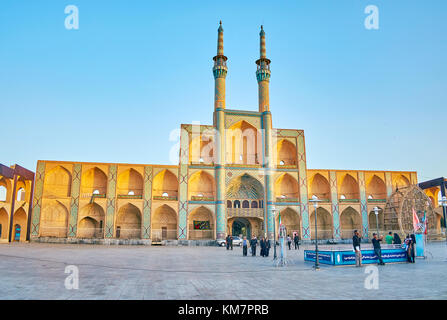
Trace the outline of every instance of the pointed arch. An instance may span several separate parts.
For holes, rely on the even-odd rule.
[[[395,183],[394,187],[398,188],[410,186],[410,183],[409,179],[405,176],[401,174],[395,179]]]
[[[198,197],[200,196],[204,198],[210,198],[215,199],[215,182],[213,176],[206,172],[207,171],[200,170],[191,175],[188,182],[188,198],[190,199],[193,197]]]
[[[98,190],[100,194],[106,194],[107,190],[107,176],[102,170],[97,167],[95,167],[88,170],[82,174],[81,183],[81,193],[86,194],[93,194],[94,190]]]
[[[168,169],[164,169],[157,174],[154,178],[153,183],[153,196],[161,196],[165,193],[167,193],[169,197],[178,197],[178,181],[176,176]]]
[[[134,205],[130,203],[128,203],[121,207],[118,212],[117,217],[116,224],[116,228],[120,230],[119,234],[116,234],[117,238],[128,239],[137,239],[141,238],[141,213],[139,209]]]
[[[341,185],[339,194],[345,196],[345,199],[354,199],[358,200],[360,198],[359,191],[359,186],[356,179],[351,176],[350,174],[346,174],[343,179]]]
[[[296,232],[300,235],[301,235],[301,220],[300,216],[297,211],[289,207],[288,207],[283,210],[280,211],[281,219],[281,223],[285,225],[287,234],[293,237],[293,233]],[[278,230],[279,227],[279,215],[276,215],[276,219],[275,224]],[[278,235],[278,231],[276,231],[277,236]]]
[[[232,179],[228,185],[226,195],[226,199],[251,199],[256,200],[263,199],[264,189],[261,183],[257,179],[246,173]]]
[[[175,210],[168,205],[164,204],[155,210],[151,220],[152,227],[151,230],[151,237],[152,241],[157,242],[164,240],[177,239],[177,214]]]
[[[362,229],[362,220],[360,215],[355,209],[350,206],[348,208],[344,209],[340,216],[341,238],[344,239],[351,239],[353,236],[353,231],[358,229],[360,233]]]
[[[60,237],[62,238],[67,237],[68,221],[68,210],[61,202],[53,200],[52,204],[45,205],[42,210],[40,233],[40,236],[45,237]]]
[[[4,208],[0,208],[0,239],[8,239],[9,227],[9,216],[7,212]]]
[[[192,163],[197,163],[210,164],[214,163],[214,140],[212,135],[205,135],[204,134],[195,137],[190,140],[189,149],[189,161]]]
[[[321,207],[318,207],[317,212],[317,235],[318,239],[333,239],[333,223],[331,214],[325,209]],[[315,210],[313,210],[310,216],[311,239],[315,239]]]
[[[289,198],[295,200],[293,201],[297,201],[299,197],[299,189],[297,180],[294,178],[288,173],[285,173],[278,177],[278,178],[275,183],[275,196],[278,198]]]
[[[296,147],[293,143],[288,140],[284,139],[282,139],[277,142],[276,147],[276,161],[277,165],[296,165],[297,163],[297,151]]]
[[[366,187],[366,191],[367,195],[368,198],[377,199],[385,199],[387,198],[387,194],[385,182],[379,177],[375,174],[370,180]]]
[[[103,238],[103,226],[105,222],[105,214],[104,210],[101,206],[94,202],[85,205],[79,212],[78,235],[76,235],[80,238]]]
[[[13,216],[13,226],[14,238],[13,236],[14,241],[25,241],[26,239],[27,227],[27,215],[25,211],[21,206],[19,209],[17,209]]]
[[[227,131],[227,145],[229,149],[227,153],[227,162],[237,164],[259,164],[260,162],[262,149],[260,143],[261,140],[260,131],[248,122],[241,120],[230,127]]]
[[[207,207],[201,206],[189,213],[188,218],[188,228],[189,230],[188,235],[190,240],[195,240],[214,239],[214,219],[213,214]]]
[[[324,176],[319,173],[316,173],[313,177],[311,182],[310,185],[310,195],[315,195],[321,200],[331,200],[331,198],[330,185],[328,181]]]
[[[50,198],[61,198],[70,197],[71,193],[71,181],[72,179],[71,174],[68,170],[61,166],[57,166],[52,169],[47,173],[45,175],[44,184],[44,188],[43,197]]]
[[[128,195],[131,193],[136,196],[142,196],[143,192],[143,177],[139,172],[132,168],[131,168],[119,174],[117,181],[117,189],[118,195]]]

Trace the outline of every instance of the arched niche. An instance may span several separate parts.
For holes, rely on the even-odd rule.
[[[331,200],[331,196],[330,187],[328,180],[322,175],[318,173],[314,175],[310,184],[310,195],[315,195],[321,200],[326,200],[330,201]]]
[[[191,141],[189,147],[189,159],[191,163],[197,163],[210,164],[214,163],[214,143],[212,135],[199,135],[201,136],[194,137]]]
[[[320,206],[317,210],[317,235],[318,239],[333,239],[333,223],[331,214],[325,209]],[[310,217],[311,238],[315,240],[315,210],[313,210]]]
[[[40,237],[56,237],[63,238],[67,237],[68,221],[68,211],[65,206],[61,202],[55,201],[47,205],[43,206],[40,224]]]
[[[174,209],[168,205],[164,204],[155,210],[154,214],[152,215],[152,219],[151,238],[153,242],[158,242],[162,240],[172,240],[177,239],[177,215]]]
[[[242,120],[232,125],[227,131],[227,162],[235,164],[259,164],[260,162],[262,149],[260,143],[261,140],[260,133],[255,127],[247,122]]]
[[[1,230],[0,235],[0,239],[8,239],[9,225],[9,216],[7,212],[4,208],[0,208],[0,228]]]
[[[153,182],[153,196],[161,197],[165,193],[170,197],[176,197],[177,199],[178,193],[178,182],[177,178],[170,170],[164,169],[155,176]]]
[[[281,223],[285,225],[287,234],[288,235],[293,238],[293,233],[296,232],[300,235],[301,235],[301,231],[300,229],[301,225],[300,220],[300,215],[294,210],[288,207],[283,210],[280,211],[281,221]],[[276,215],[276,220],[275,225],[277,229],[276,232],[277,237],[279,233],[279,215]]]
[[[291,142],[285,139],[282,139],[278,141],[276,145],[277,165],[291,165],[293,166],[297,164],[297,151],[295,145]]]
[[[374,175],[370,180],[366,187],[366,191],[368,199],[386,199],[387,197],[387,193],[386,186],[383,180],[376,175]]]
[[[27,215],[24,209],[20,208],[14,213],[13,218],[13,231],[14,233],[12,239],[15,241],[25,241],[26,239],[27,227]]]
[[[106,194],[107,190],[107,177],[105,173],[97,167],[95,167],[88,170],[82,174],[81,183],[81,194],[93,194],[94,190],[99,190],[99,194]]]
[[[358,230],[360,233],[362,229],[362,220],[360,215],[354,208],[350,207],[348,207],[341,213],[340,218],[341,238],[344,239],[352,239],[354,230]]]
[[[214,239],[214,220],[212,212],[207,208],[202,206],[193,210],[188,216],[188,231],[189,229],[188,235],[190,240],[195,240]]]
[[[135,206],[129,203],[120,208],[118,212],[116,223],[116,229],[120,231],[118,235],[116,231],[116,238],[129,239],[137,239],[141,238],[141,213],[139,209]]]
[[[394,186],[398,189],[404,187],[410,186],[410,182],[408,178],[402,174],[397,176],[394,182]]]
[[[61,166],[57,166],[52,169],[45,174],[44,182],[44,186],[43,197],[48,198],[61,198],[70,197],[71,193],[71,188],[72,178],[70,172],[66,169]]]
[[[198,200],[199,198],[203,198],[211,200],[215,198],[215,187],[214,178],[208,173],[202,170],[196,172],[189,177],[188,188],[188,199]]]
[[[346,174],[343,179],[341,185],[339,193],[340,195],[344,195],[346,200],[359,200],[359,186],[357,182],[350,174]]]
[[[118,195],[127,195],[142,196],[143,192],[143,178],[139,172],[131,168],[119,174],[117,181],[117,191]]]
[[[278,198],[292,199],[294,201],[298,201],[299,195],[299,191],[298,184],[297,180],[287,173],[285,173],[278,177],[278,178],[275,183],[275,196]]]
[[[105,223],[105,213],[103,208],[98,204],[93,202],[86,205],[80,210],[79,215],[78,232],[77,236],[80,238],[103,238],[103,227]]]

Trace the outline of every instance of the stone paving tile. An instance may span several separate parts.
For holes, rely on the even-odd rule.
[[[429,243],[430,256],[427,260],[418,259],[416,264],[389,264],[379,268],[379,290],[368,290],[363,286],[366,277],[365,268],[321,266],[321,271],[312,271],[312,264],[303,261],[303,249],[288,251],[288,266],[280,268],[275,267],[272,258],[252,257],[243,257],[241,247],[230,251],[218,247],[165,247],[37,244],[0,244],[0,299],[234,299],[388,299],[392,297],[398,299],[447,299],[447,284],[441,280],[447,265],[447,245],[443,242]],[[79,290],[65,290],[64,281],[67,276],[64,272],[66,265],[76,265],[79,269]]]

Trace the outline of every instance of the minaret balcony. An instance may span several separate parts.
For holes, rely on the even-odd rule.
[[[256,72],[257,81],[259,82],[262,81],[269,81],[270,77],[271,74],[269,69],[258,69]]]

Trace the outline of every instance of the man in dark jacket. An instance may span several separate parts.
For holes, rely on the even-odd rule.
[[[378,258],[379,262],[378,264],[381,265],[385,265],[385,264],[382,259],[381,252],[381,248],[380,241],[384,240],[382,235],[379,239],[376,233],[373,233],[373,237],[372,242],[374,249],[374,251]]]
[[[296,233],[294,237],[294,240],[295,250],[298,249],[299,249],[299,243],[300,239],[298,233]]]
[[[231,236],[230,235],[229,240],[231,250],[233,250],[233,237]]]
[[[271,246],[269,239],[267,239],[269,238],[265,239],[265,257],[268,257],[270,248]]]
[[[261,252],[260,250],[260,254],[263,258],[265,255],[265,239],[263,238],[261,238],[260,242]]]
[[[361,243],[361,237],[358,231],[359,230],[354,230],[353,243],[353,245],[355,253],[356,267],[361,267],[362,265]]]
[[[251,249],[252,253],[252,256],[256,256],[256,252],[257,240],[255,236],[254,236],[250,242]]]
[[[227,235],[226,240],[226,249],[229,250],[230,244],[230,235]]]

